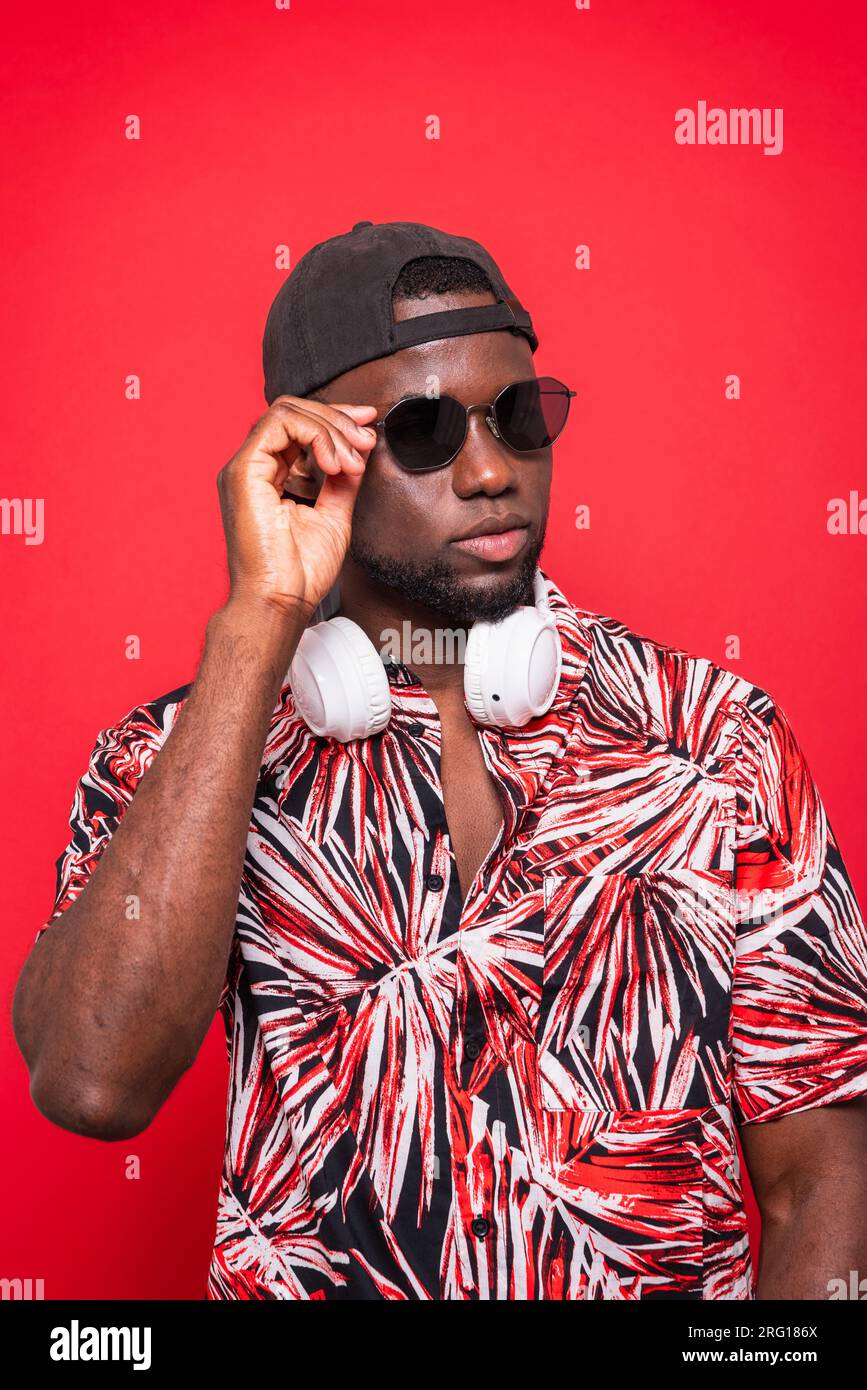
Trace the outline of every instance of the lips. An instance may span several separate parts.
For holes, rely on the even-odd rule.
[[[458,548],[487,560],[502,561],[513,559],[521,550],[526,542],[529,532],[529,524],[505,530],[474,535],[452,542]]]

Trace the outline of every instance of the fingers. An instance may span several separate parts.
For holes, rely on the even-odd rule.
[[[324,479],[315,502],[314,510],[318,519],[328,518],[342,524],[350,524],[352,514],[361,483],[361,476],[342,473]]]
[[[290,450],[295,457],[299,448],[307,448],[324,474],[333,475],[341,471],[361,475],[368,455],[376,441],[376,432],[363,422],[375,418],[376,410],[374,406],[340,406],[288,396],[277,398],[255,429],[249,443],[270,454]]]
[[[308,472],[299,462],[304,452],[318,469],[322,480],[342,475],[360,481],[377,436],[368,424],[376,417],[376,406],[347,403],[332,404],[289,396],[277,397],[266,413],[255,424],[241,447],[220,472],[217,480],[219,492],[255,481],[271,483],[280,497],[287,479],[298,471]],[[308,489],[312,498],[318,490],[320,480],[310,480]]]

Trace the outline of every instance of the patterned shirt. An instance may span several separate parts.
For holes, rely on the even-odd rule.
[[[229,1060],[226,1142],[208,1299],[748,1299],[755,1295],[735,1128],[867,1093],[867,933],[832,828],[786,715],[766,691],[709,660],[637,635],[616,619],[575,608],[545,576],[563,647],[563,675],[551,709],[521,729],[477,728],[486,764],[501,793],[505,821],[462,902],[440,779],[441,726],[435,704],[408,665],[387,664],[393,715],[381,734],[345,745],[307,730],[285,685],[274,712],[253,805],[236,924],[221,1001]],[[55,922],[81,890],[190,692],[190,685],[136,709],[100,736],[71,808],[72,841],[59,860]]]

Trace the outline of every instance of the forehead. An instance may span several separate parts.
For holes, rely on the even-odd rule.
[[[505,329],[436,340],[405,348],[389,356],[376,359],[338,377],[330,384],[328,395],[330,400],[382,406],[405,394],[425,393],[434,377],[439,393],[452,395],[468,404],[491,398],[507,383],[535,376],[533,354],[525,337]],[[491,295],[430,295],[421,300],[398,301],[395,306],[395,320],[495,301]]]

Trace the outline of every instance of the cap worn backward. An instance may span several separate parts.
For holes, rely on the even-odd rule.
[[[526,337],[534,353],[539,344],[529,315],[512,293],[494,260],[479,242],[418,223],[358,221],[349,231],[317,244],[303,256],[278,291],[267,316],[263,341],[264,394],[269,405],[279,395],[307,396],[333,378],[364,363],[425,341],[507,328]],[[421,256],[459,257],[476,263],[489,277],[497,303],[439,312],[394,322],[392,303],[392,289],[405,264]]]

